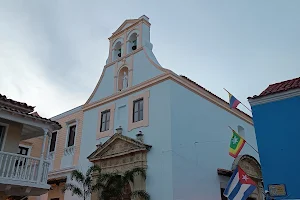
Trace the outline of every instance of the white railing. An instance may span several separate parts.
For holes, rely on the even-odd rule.
[[[69,146],[71,147],[66,147],[64,151],[64,155],[66,156],[70,155],[74,155],[75,147],[73,146]]]
[[[29,182],[39,184],[47,184],[48,175],[49,167],[50,163],[49,162],[42,159],[38,158],[31,157],[18,154],[11,153],[5,152],[0,151],[0,179],[12,180],[25,182]]]

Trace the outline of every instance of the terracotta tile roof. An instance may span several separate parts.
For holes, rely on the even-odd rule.
[[[16,101],[8,98],[4,95],[0,94],[0,105],[3,104],[8,107],[13,107],[13,108],[21,110],[22,112],[26,112],[29,113],[34,111],[34,106],[27,105],[26,103]]]
[[[31,115],[40,117],[40,116],[37,112],[33,112],[32,114],[31,112]]]
[[[204,90],[215,97],[222,101],[222,102],[227,104],[229,108],[229,103],[224,100],[208,90],[192,80],[187,77],[183,75],[181,75],[179,76],[194,84],[200,88]],[[238,109],[236,109],[236,110],[252,119],[252,117],[246,113]]]
[[[55,129],[60,129],[61,127],[61,126],[58,122],[50,120],[51,119],[41,117],[35,112],[31,114],[32,113],[23,112],[18,109],[16,109],[9,107],[1,105],[0,106],[0,111],[5,111],[16,114],[23,116],[33,118],[31,119],[39,120],[41,121],[50,123]]]
[[[248,97],[248,99],[253,99],[264,96],[281,92],[288,91],[288,90],[300,88],[300,77],[296,78],[293,79],[289,80],[288,80],[281,82],[269,85],[260,95],[256,95],[252,97]]]

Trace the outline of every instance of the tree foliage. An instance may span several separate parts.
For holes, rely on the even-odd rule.
[[[102,191],[100,196],[101,196],[100,200],[123,200],[124,196],[128,195],[134,198],[135,197],[139,197],[144,200],[150,200],[150,195],[145,191],[144,190],[134,191],[129,194],[126,194],[126,186],[130,183],[134,183],[134,177],[137,175],[141,175],[142,178],[146,179],[146,172],[144,168],[134,168],[134,169],[126,171],[125,173],[119,174],[121,173],[116,173],[106,174],[105,177],[106,177],[102,185]]]
[[[66,191],[70,191],[72,194],[84,199],[84,200],[88,199],[86,198],[92,194],[92,193],[102,187],[100,186],[102,185],[95,183],[94,185],[93,181],[92,176],[95,172],[97,174],[96,177],[101,174],[101,169],[99,166],[95,165],[94,165],[90,167],[84,175],[81,171],[77,170],[72,171],[71,176],[71,180],[73,180],[77,182],[75,183],[66,183],[62,191],[64,192]]]
[[[73,194],[85,200],[95,191],[100,191],[100,197],[99,195],[100,200],[123,200],[126,195],[128,195],[133,198],[138,197],[143,200],[150,200],[150,195],[146,191],[142,190],[134,191],[126,194],[126,186],[131,183],[134,184],[134,177],[139,175],[146,180],[146,172],[144,168],[136,168],[129,170],[124,173],[101,173],[101,169],[98,165],[94,165],[89,168],[85,174],[78,170],[73,170],[71,176],[71,180],[74,180],[76,182],[66,183],[62,191],[64,192],[69,191]]]

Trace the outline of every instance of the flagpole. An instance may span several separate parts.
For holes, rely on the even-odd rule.
[[[250,109],[244,104],[240,101],[239,101],[241,105],[242,105],[248,110],[252,113],[251,109]],[[230,94],[232,94],[224,88],[223,87],[224,90]]]
[[[244,139],[245,143],[247,143],[253,150],[259,154],[259,152],[250,144],[241,136],[233,129],[229,126],[228,125],[229,128],[242,138]]]
[[[245,105],[241,102],[240,102],[244,107],[252,113],[252,110],[250,109]]]

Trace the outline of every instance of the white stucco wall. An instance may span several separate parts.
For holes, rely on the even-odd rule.
[[[200,199],[211,200],[221,199],[220,188],[221,177],[217,175],[217,168],[221,168],[230,170],[234,159],[229,154],[229,146],[232,133],[228,126],[237,130],[238,125],[242,126],[245,130],[245,139],[257,149],[254,127],[232,114],[181,86],[176,83],[171,83],[171,130],[172,150],[168,154],[172,155],[173,183],[173,187],[174,199],[196,200]],[[240,154],[249,154],[259,160],[258,154],[246,144]]]

